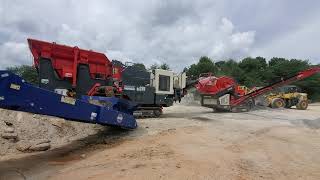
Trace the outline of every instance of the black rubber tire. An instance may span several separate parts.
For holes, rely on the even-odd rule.
[[[271,105],[272,108],[284,108],[286,105],[285,101],[283,99],[279,98],[276,98],[272,100]]]
[[[308,101],[306,100],[301,100],[297,103],[296,108],[299,110],[306,110],[308,107]]]

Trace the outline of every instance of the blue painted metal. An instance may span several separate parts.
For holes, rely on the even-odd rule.
[[[86,96],[81,99],[75,99],[68,97],[43,89],[34,86],[26,82],[20,77],[8,71],[0,71],[0,108],[15,110],[59,117],[64,118],[68,120],[112,126],[116,126],[128,129],[135,129],[137,126],[136,120],[133,116],[133,112],[137,106],[135,103],[122,99],[117,98],[95,97],[90,97]],[[89,103],[89,99],[99,99],[104,101],[110,106],[102,106],[91,104]]]
[[[134,111],[137,110],[138,104],[132,101],[129,101],[125,99],[122,99],[114,97],[110,97],[94,96],[82,96],[81,99],[82,100],[89,103],[93,101],[97,102],[98,104],[102,104],[99,106],[103,106],[107,108],[112,109],[123,112],[129,114],[133,114]]]

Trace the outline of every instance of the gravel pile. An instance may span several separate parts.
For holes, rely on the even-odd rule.
[[[98,125],[67,121],[63,119],[54,117],[44,116],[21,112],[0,109],[0,159],[4,157],[9,155],[33,152],[38,151],[43,151],[61,146],[66,144],[72,141],[83,138],[89,135],[96,133],[104,127]]]

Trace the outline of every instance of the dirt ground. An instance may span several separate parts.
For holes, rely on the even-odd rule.
[[[126,131],[115,129],[105,128],[98,133],[73,142],[60,148],[53,149],[45,152],[26,157],[0,161],[0,178],[27,179],[50,179],[54,180],[63,179],[143,179],[271,179],[320,179],[320,104],[312,104],[307,111],[301,111],[294,109],[261,109],[245,113],[212,113],[210,109],[192,105],[177,105],[165,109],[165,113],[161,118],[151,119],[138,119],[139,129],[132,131]]]

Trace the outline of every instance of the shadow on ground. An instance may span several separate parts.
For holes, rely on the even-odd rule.
[[[18,159],[9,160],[0,162],[0,180],[23,179],[28,179],[30,175],[47,170],[48,169],[53,169],[63,165],[71,161],[79,160],[84,157],[80,156],[83,154],[87,155],[89,151],[91,153],[98,149],[105,148],[111,148],[117,146],[121,144],[125,141],[126,137],[130,135],[132,131],[115,128],[107,127],[95,134],[72,142],[71,143],[58,148],[54,149],[41,153],[25,157]]]

